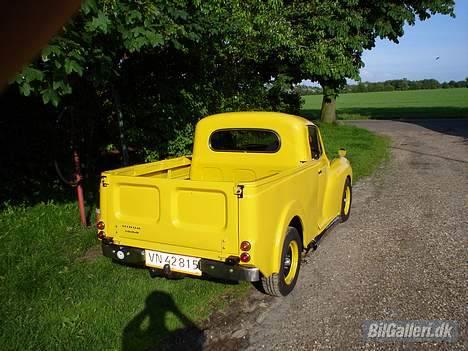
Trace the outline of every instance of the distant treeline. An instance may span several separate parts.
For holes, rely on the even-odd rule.
[[[448,82],[442,82],[442,83],[435,79],[413,80],[403,79],[393,80],[389,80],[382,82],[360,82],[357,84],[348,84],[342,89],[341,93],[379,92],[382,91],[401,91],[412,90],[448,88],[459,88],[468,87],[468,77],[465,80],[457,81],[452,80]],[[300,85],[295,88],[300,95],[307,95],[322,94],[322,87],[317,87]]]

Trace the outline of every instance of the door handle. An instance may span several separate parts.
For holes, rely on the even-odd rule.
[[[319,170],[318,173],[319,175],[322,174],[322,170]]]

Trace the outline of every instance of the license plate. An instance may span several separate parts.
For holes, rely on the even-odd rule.
[[[147,266],[163,269],[166,264],[169,264],[171,271],[173,271],[200,276],[203,274],[199,268],[199,262],[200,258],[166,253],[155,251],[145,250],[145,262]]]

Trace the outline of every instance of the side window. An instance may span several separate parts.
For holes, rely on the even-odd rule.
[[[322,153],[321,145],[320,145],[318,133],[317,128],[314,126],[308,126],[309,138],[309,146],[310,144],[311,154],[313,159],[318,159],[321,157]]]

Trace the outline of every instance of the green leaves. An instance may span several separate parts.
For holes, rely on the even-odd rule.
[[[41,57],[43,62],[46,62],[50,60],[50,59],[53,60],[55,55],[60,55],[61,53],[61,49],[58,45],[50,44],[50,45],[46,47],[42,50]]]
[[[165,50],[172,48],[185,53],[187,43],[200,39],[209,28],[199,23],[205,21],[196,13],[198,5],[190,5],[189,0],[138,0],[107,0],[103,1],[85,0],[82,5],[80,13],[67,25],[62,33],[51,41],[48,47],[42,50],[40,58],[33,64],[27,67],[36,69],[41,72],[41,76],[33,77],[34,73],[25,69],[16,80],[22,94],[27,95],[34,94],[43,95],[43,101],[47,103],[58,104],[62,96],[72,93],[75,86],[85,83],[109,90],[111,84],[121,78],[122,64],[133,55],[152,54],[150,50]],[[31,81],[40,81],[32,85]],[[49,91],[54,89],[55,95]]]
[[[145,34],[145,36],[151,46],[154,47],[161,45],[164,43],[164,39],[162,35],[160,33],[156,33],[151,31],[146,31]]]
[[[70,74],[74,72],[75,72],[80,76],[84,75],[83,74],[83,68],[78,62],[68,58],[65,58],[64,66],[65,72],[66,74]]]
[[[93,12],[97,12],[97,7],[96,0],[84,0],[82,4],[81,10],[84,15],[88,15]]]
[[[33,86],[37,85],[37,81],[41,82],[44,78],[44,73],[38,69],[28,66],[23,71],[20,75],[18,75],[15,82],[19,85],[19,89],[21,93],[25,96],[29,96],[35,90]]]
[[[31,92],[32,89],[29,83],[27,82],[22,82],[24,83],[20,84],[19,89],[22,95],[23,94],[25,96],[29,96]]]
[[[45,103],[59,104],[62,97],[73,92],[79,86],[88,85],[98,88],[104,106],[111,87],[125,78],[129,82],[129,66],[134,72],[148,71],[143,76],[148,85],[171,84],[162,72],[157,72],[143,64],[149,57],[155,68],[167,59],[175,61],[193,60],[198,63],[191,73],[183,66],[177,67],[177,71],[171,72],[173,79],[184,81],[189,73],[201,90],[210,91],[217,111],[224,108],[232,109],[256,105],[268,108],[278,108],[280,97],[303,79],[309,79],[337,89],[344,84],[346,78],[357,79],[363,63],[361,58],[363,50],[373,48],[378,37],[396,41],[402,36],[404,23],[414,23],[416,18],[425,19],[436,13],[453,15],[454,0],[406,0],[390,2],[386,0],[293,0],[285,2],[277,0],[258,1],[254,0],[203,1],[175,0],[85,0],[78,14],[41,54],[40,58],[18,75],[16,81],[22,95],[40,94]],[[265,107],[260,100],[277,93],[271,105]],[[241,95],[256,103],[239,104]],[[274,90],[265,88],[274,80]],[[257,96],[247,97],[248,90]]]
[[[161,46],[165,43],[163,36],[161,34],[154,31],[145,29],[145,27],[135,27],[128,31],[122,33],[124,47],[131,52],[138,52],[145,48],[153,48]]]
[[[111,25],[111,22],[107,15],[105,14],[101,11],[99,11],[96,17],[93,17],[90,22],[87,23],[86,28],[87,31],[91,32],[95,31],[100,32],[104,34],[108,34],[110,25]]]
[[[43,72],[35,68],[31,67],[27,67],[23,72],[22,75],[22,79],[23,79],[28,82],[31,82],[37,80],[41,81],[44,77],[44,76]]]
[[[59,102],[59,96],[56,91],[52,88],[48,88],[41,91],[41,94],[44,105],[45,104],[51,103],[53,106],[57,107]]]

